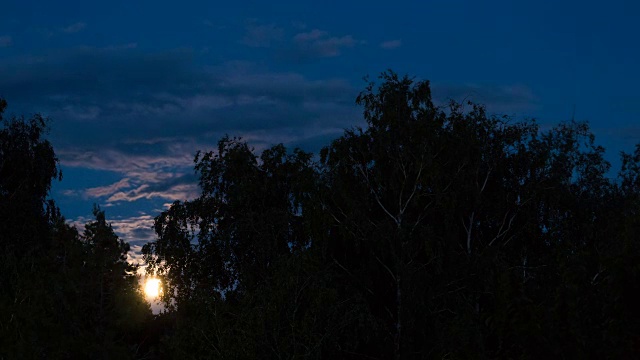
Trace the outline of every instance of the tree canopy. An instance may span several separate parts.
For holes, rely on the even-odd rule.
[[[258,152],[240,138],[224,136],[213,151],[196,153],[194,163],[201,191],[196,199],[177,201],[155,218],[156,239],[142,247],[148,274],[161,278],[165,311],[153,317],[142,296],[135,267],[125,261],[129,246],[117,236],[100,207],[93,208],[94,219],[85,224],[83,233],[69,225],[49,196],[52,181],[62,177],[52,144],[46,139],[47,120],[41,116],[1,118],[7,102],[0,100],[0,281],[0,358],[96,358],[263,359],[279,358],[404,359],[511,358],[515,359],[636,358],[640,353],[640,216],[640,143],[631,154],[622,153],[622,168],[615,174],[586,123],[569,121],[545,130],[534,121],[489,114],[483,105],[470,102],[439,105],[432,100],[430,84],[388,71],[366,86],[355,101],[363,108],[364,126],[350,128],[316,154],[278,144]]]
[[[68,224],[53,201],[48,197],[52,180],[60,180],[62,176],[52,145],[46,138],[48,120],[39,115],[26,119],[22,117],[2,118],[7,102],[0,99],[0,177],[0,294],[0,358],[66,359],[83,358],[136,358],[152,350],[140,346],[142,332],[151,317],[150,308],[140,293],[136,269],[125,261],[129,246],[118,238],[106,222],[104,212],[97,208],[93,209],[96,220],[86,224],[84,235]]]
[[[143,249],[151,270],[162,276],[168,289],[164,298],[178,318],[168,345],[175,357],[321,358],[622,358],[637,355],[640,330],[633,304],[637,303],[638,249],[636,240],[640,146],[635,154],[623,154],[623,166],[617,179],[607,178],[610,167],[587,124],[570,121],[545,131],[533,120],[520,121],[488,115],[484,106],[469,102],[435,106],[428,83],[387,72],[381,75],[381,84],[370,83],[355,101],[362,106],[367,126],[348,129],[315,157],[296,148],[291,154],[281,144],[265,150],[259,157],[242,139],[223,137],[217,151],[195,156],[195,168],[200,178],[201,196],[191,201],[177,202],[155,219],[158,238]]]

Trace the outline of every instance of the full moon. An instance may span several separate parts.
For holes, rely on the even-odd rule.
[[[159,296],[161,288],[160,279],[154,278],[150,278],[145,281],[144,291],[147,298],[153,299],[157,298]]]

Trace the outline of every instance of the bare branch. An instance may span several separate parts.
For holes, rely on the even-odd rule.
[[[394,282],[398,281],[396,279],[396,277],[388,266],[381,261],[377,255],[375,257],[378,262],[386,269],[394,281]]]
[[[423,169],[424,163],[421,161],[420,167],[418,173],[414,182],[414,186],[412,192],[407,200],[401,210],[400,215],[404,214],[405,211],[408,205],[412,199],[416,192],[420,177]]]
[[[497,240],[505,235],[511,228],[512,223],[516,216],[516,214],[515,214],[510,218],[506,229],[503,231],[506,221],[506,220],[509,213],[507,210],[504,217],[501,225],[496,236],[492,239],[488,245],[488,246],[492,246],[493,243]]]
[[[375,190],[371,184],[369,180],[369,178],[368,174],[364,171],[363,166],[363,165],[358,163],[356,167],[360,172],[364,178],[371,193],[373,194],[376,201],[381,208],[398,226],[400,225],[398,219],[390,213],[388,209],[383,205]],[[354,158],[350,155],[350,159],[355,163],[357,163]]]
[[[489,176],[492,170],[492,168],[489,168],[489,169],[486,176],[484,180],[484,182],[481,189],[480,188],[480,192],[481,194],[484,190],[486,186],[487,182],[489,178]]]
[[[346,268],[335,259],[335,257],[332,257],[332,259],[339,267],[345,271],[348,275],[357,280],[357,278]],[[372,295],[374,295],[373,291],[366,287],[367,286],[362,286]],[[360,281],[357,282],[361,283]]]
[[[465,229],[467,233],[467,251],[468,255],[471,255],[471,238],[473,223],[475,214],[475,210],[474,212],[472,212],[469,218],[469,227],[468,229],[465,225]],[[464,225],[464,220],[463,222],[463,227]]]

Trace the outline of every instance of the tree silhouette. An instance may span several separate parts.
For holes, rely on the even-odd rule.
[[[533,120],[516,122],[508,117],[488,116],[483,106],[471,103],[437,106],[432,102],[429,84],[388,72],[381,74],[382,84],[370,83],[356,100],[363,107],[367,128],[351,128],[321,151],[319,162],[298,151],[289,155],[282,145],[266,150],[259,157],[241,140],[222,138],[217,151],[195,157],[203,195],[196,200],[175,204],[155,220],[159,239],[145,247],[145,257],[173,290],[164,295],[178,315],[172,349],[181,356],[240,354],[245,357],[430,358],[529,358],[628,357],[637,352],[638,322],[622,314],[638,311],[630,305],[635,298],[637,243],[633,238],[637,224],[639,151],[625,156],[619,182],[606,177],[609,167],[586,124],[571,121],[543,132]]]
[[[104,212],[94,208],[95,221],[87,224],[84,236],[80,236],[75,228],[67,224],[54,202],[48,198],[52,180],[62,177],[52,145],[45,137],[47,130],[47,120],[37,114],[28,120],[21,117],[2,118],[7,103],[0,98],[0,117],[3,127],[0,131],[0,259],[0,285],[3,290],[0,294],[0,358],[130,358],[139,350],[142,340],[140,334],[151,315],[149,305],[145,303],[139,288],[134,268],[125,262],[128,245],[119,240],[105,220]]]
[[[177,202],[154,219],[157,238],[142,248],[148,273],[162,278],[166,311],[152,319],[134,274],[137,269],[126,263],[127,244],[120,240],[98,207],[82,235],[68,224],[48,195],[52,180],[61,177],[53,148],[45,138],[47,121],[42,117],[1,119],[6,102],[0,101],[0,229],[0,286],[0,357],[15,358],[133,357],[156,358],[345,358],[349,359],[488,358],[637,358],[640,353],[640,243],[640,145],[630,154],[623,153],[618,178],[608,178],[610,167],[587,124],[570,121],[544,131],[533,121],[488,115],[484,106],[472,103],[433,104],[429,82],[412,80],[389,71],[381,74],[379,85],[371,81],[355,101],[362,107],[366,126],[351,128],[320,151],[318,156],[278,144],[257,154],[243,139],[222,137],[216,151],[196,154],[194,161],[202,194],[194,200]]]

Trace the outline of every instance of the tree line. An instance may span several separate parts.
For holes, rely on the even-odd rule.
[[[93,210],[95,219],[86,223],[83,234],[68,224],[53,200],[48,197],[52,180],[61,180],[62,176],[57,158],[50,142],[46,140],[47,120],[38,114],[27,120],[23,117],[2,118],[8,103],[0,98],[0,121],[3,125],[0,135],[0,359],[69,359],[86,358],[107,359],[137,357],[136,352],[143,354],[145,327],[152,323],[150,307],[140,292],[135,267],[125,261],[130,246],[118,238],[105,218],[105,213],[96,206]]]
[[[586,123],[570,121],[544,131],[535,121],[488,115],[482,104],[451,102],[445,106],[433,104],[429,83],[386,71],[357,97],[367,126],[350,128],[316,154],[277,145],[258,153],[240,138],[222,137],[215,151],[197,153],[194,162],[201,192],[195,200],[177,201],[154,219],[157,238],[142,248],[148,272],[162,278],[165,312],[153,317],[141,294],[131,266],[124,259],[128,246],[117,238],[99,207],[82,235],[69,226],[48,196],[51,180],[60,176],[52,145],[42,138],[45,125],[43,118],[5,120],[0,137],[0,241],[3,248],[0,306],[0,353],[65,358],[77,353],[106,357],[203,359],[214,358],[343,358],[347,359],[572,358],[636,358],[640,352],[640,252],[637,234],[640,229],[640,144],[632,154],[621,153],[622,166],[613,179],[603,151]]]

